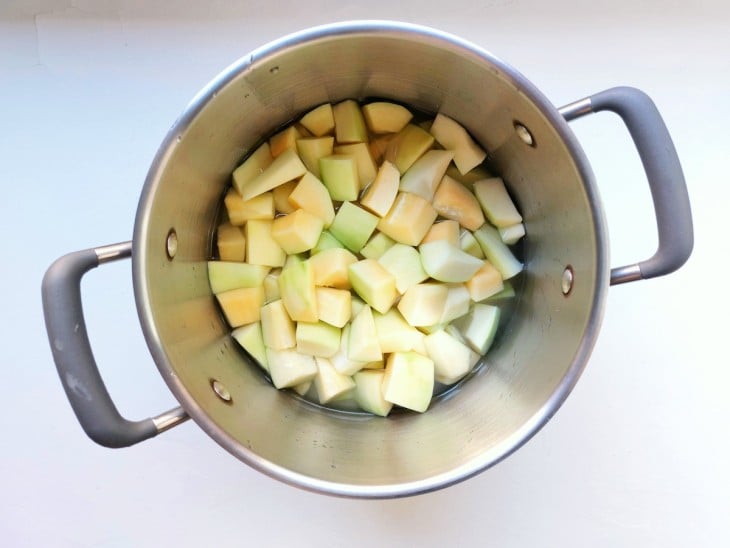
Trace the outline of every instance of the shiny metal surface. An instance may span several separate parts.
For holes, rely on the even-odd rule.
[[[129,241],[120,243],[97,247],[94,250],[98,258],[98,261],[100,265],[104,263],[130,257],[132,254],[132,241]]]
[[[574,102],[559,108],[558,111],[568,122],[593,112],[590,97],[588,97]]]
[[[561,282],[561,288],[564,295],[568,295],[571,291],[574,283],[574,274],[571,266],[569,264],[564,270]]]
[[[151,419],[152,420],[159,434],[181,424],[190,418],[182,407],[176,407]]]
[[[643,279],[642,273],[639,265],[636,264],[629,265],[620,267],[616,267],[611,270],[610,284],[613,285],[636,281]]]
[[[196,97],[163,142],[148,175],[135,222],[133,271],[138,311],[148,345],[165,380],[191,418],[229,452],[260,471],[298,487],[341,496],[378,498],[410,495],[445,487],[485,470],[519,448],[557,411],[582,372],[598,333],[609,277],[605,226],[590,168],[567,123],[546,98],[519,73],[483,50],[450,35],[412,25],[378,22],[357,22],[321,27],[290,36],[257,50],[228,68]],[[523,215],[527,233],[523,248],[526,267],[514,313],[481,367],[455,390],[436,400],[426,414],[396,413],[387,419],[324,409],[274,389],[234,343],[209,291],[206,266],[218,205],[233,169],[263,138],[304,111],[325,102],[368,97],[391,98],[428,112],[440,111],[460,121],[490,152],[492,163],[504,177]],[[572,265],[576,280],[568,297],[563,294],[561,280],[566,264]],[[166,237],[174,226],[179,246],[173,262],[166,256]],[[514,130],[516,120],[530,130],[535,146],[527,146]],[[226,387],[232,402],[225,402],[210,388],[213,378]]]

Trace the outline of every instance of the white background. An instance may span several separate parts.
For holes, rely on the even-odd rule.
[[[728,355],[728,170],[730,115],[730,10],[726,1],[615,0],[611,2],[490,0],[351,1],[147,2],[140,0],[35,1],[0,4],[0,204],[3,241],[0,346],[0,541],[3,546],[387,546],[730,546],[730,359]],[[294,489],[251,470],[220,448],[192,422],[132,448],[111,451],[95,445],[81,431],[64,396],[51,359],[41,313],[40,282],[47,265],[64,252],[130,239],[140,188],[158,144],[192,96],[230,62],[274,38],[312,25],[354,18],[387,18],[427,24],[468,38],[518,68],[558,106],[614,85],[633,85],[649,93],[663,114],[684,164],[697,232],[694,255],[684,269],[666,278],[611,288],[599,342],[577,387],[552,421],[515,455],[474,479],[439,492],[408,499],[381,501],[341,500]],[[129,261],[93,270],[82,283],[91,340],[108,387],[123,414],[136,419],[159,413],[175,404],[149,356],[136,319]],[[609,224],[613,266],[637,261],[653,253],[656,240],[651,202],[638,157],[617,117],[602,113],[572,124],[596,172]]]

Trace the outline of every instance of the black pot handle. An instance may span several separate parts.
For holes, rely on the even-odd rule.
[[[184,421],[188,417],[180,406],[156,417],[137,421],[129,421],[120,415],[109,394],[99,373],[90,345],[83,315],[80,288],[81,279],[85,273],[103,263],[131,257],[132,242],[117,244],[73,252],[59,258],[47,270],[42,283],[42,298],[46,327],[53,356],[62,385],[80,424],[91,439],[103,446],[114,448],[129,446],[149,438]]]
[[[658,234],[658,249],[652,257],[638,263],[611,269],[611,285],[660,276],[674,272],[686,262],[692,251],[694,238],[690,204],[685,180],[676,150],[666,126],[653,101],[642,91],[629,87],[616,87],[598,93],[565,106],[558,111],[568,122],[587,114],[606,110],[618,114],[626,125],[635,144],[647,176],[654,205]]]

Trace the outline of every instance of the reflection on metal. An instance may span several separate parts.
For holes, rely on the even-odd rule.
[[[567,122],[581,117],[592,112],[592,104],[590,98],[585,98],[580,100],[573,102],[558,109],[558,112],[564,117]]]
[[[182,407],[177,407],[155,417],[152,420],[159,434],[188,420],[189,417]]]
[[[132,252],[132,242],[130,241],[114,244],[98,247],[94,249],[100,265],[104,263],[122,259],[130,257]]]
[[[526,126],[519,122],[515,121],[514,123],[514,127],[517,134],[524,143],[529,146],[534,147],[536,146],[536,144],[532,134]]]
[[[229,404],[233,400],[228,390],[218,381],[212,378],[211,382],[211,386],[218,397]]]
[[[610,284],[615,285],[623,283],[637,281],[643,279],[643,276],[639,265],[636,264],[626,266],[613,268],[611,271]]]
[[[572,289],[574,281],[574,273],[572,268],[569,264],[565,269],[562,276],[561,281],[561,288],[564,295],[569,295]]]
[[[178,240],[175,229],[171,228],[167,235],[166,244],[166,253],[169,260],[172,260],[175,256],[177,252],[178,248]]]

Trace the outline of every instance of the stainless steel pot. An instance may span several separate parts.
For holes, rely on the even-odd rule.
[[[132,242],[70,253],[51,265],[43,281],[43,301],[50,344],[63,386],[84,429],[94,441],[115,448],[145,440],[189,417],[229,452],[255,468],[293,485],[330,494],[357,497],[392,497],[416,494],[453,484],[488,468],[519,448],[555,413],[577,381],[598,335],[608,285],[666,274],[682,266],[693,246],[691,212],[681,168],[669,135],[653,103],[640,90],[615,87],[557,110],[525,77],[484,50],[455,37],[431,29],[393,22],[354,22],[321,27],[294,34],[256,50],[228,68],[197,95],[167,135],[151,167],[141,195]],[[354,97],[393,98],[424,111],[440,111],[460,121],[490,153],[491,160],[507,180],[526,223],[524,284],[512,317],[482,365],[468,381],[436,400],[426,414],[404,413],[386,419],[327,410],[273,389],[232,341],[209,288],[206,271],[217,209],[233,168],[264,137],[299,114],[319,104]],[[131,255],[136,301],[142,328],[156,365],[182,407],[150,419],[132,423],[120,417],[100,378],[88,342],[81,309],[80,279],[89,268]],[[610,270],[603,212],[590,167],[566,120],[601,110],[615,111],[623,118],[641,155],[654,199],[660,247],[650,260]]]

